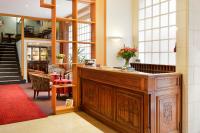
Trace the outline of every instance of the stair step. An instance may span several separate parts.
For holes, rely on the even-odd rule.
[[[17,46],[14,44],[0,44],[0,47],[12,47],[12,48]]]
[[[0,59],[0,64],[17,64],[17,61],[1,61]]]
[[[0,76],[19,76],[20,75],[19,72],[0,72]]]
[[[0,81],[14,80],[20,80],[20,76],[0,76]]]
[[[0,68],[0,72],[18,72],[20,70],[17,68]]]
[[[16,51],[0,51],[1,54],[7,53],[7,54],[11,53],[12,54],[16,53]]]
[[[15,57],[0,57],[0,60],[3,61],[16,61],[18,59]]]
[[[0,68],[18,68],[18,65],[16,64],[0,64]]]
[[[0,54],[0,57],[16,57],[17,56],[16,53],[14,54]]]

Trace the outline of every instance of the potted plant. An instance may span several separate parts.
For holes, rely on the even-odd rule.
[[[131,58],[136,56],[137,49],[135,48],[123,47],[125,48],[120,49],[120,50],[117,55],[119,57],[124,59],[125,61],[124,67],[128,68],[127,67],[129,66],[129,62]]]
[[[58,63],[61,64],[63,64],[63,60],[65,57],[65,55],[63,54],[59,54],[55,57],[58,59]]]

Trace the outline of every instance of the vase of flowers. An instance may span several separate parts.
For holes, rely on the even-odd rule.
[[[63,54],[59,54],[55,57],[58,59],[58,63],[61,64],[63,64],[63,60],[65,57],[65,55]]]
[[[127,47],[120,49],[120,51],[119,51],[117,56],[124,59],[125,61],[124,67],[127,68],[129,66],[129,62],[131,58],[136,56],[137,49],[135,48],[130,48]]]

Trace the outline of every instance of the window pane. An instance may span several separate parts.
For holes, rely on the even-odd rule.
[[[160,56],[160,64],[167,65],[168,65],[168,53],[161,53]]]
[[[151,64],[151,60],[152,56],[151,58],[151,53],[146,53],[145,56],[145,63]]]
[[[159,39],[168,39],[168,27],[166,28],[161,28],[161,38]]]
[[[161,3],[161,14],[165,14],[168,13],[168,2],[163,2],[165,3]]]
[[[160,24],[159,17],[155,17],[154,19],[153,17],[153,28],[159,28],[159,22]]]
[[[156,5],[154,6],[153,7],[153,16],[158,16],[160,13],[160,7],[159,9],[160,5]]]
[[[159,53],[153,53],[152,56],[152,64],[159,64]]]
[[[144,19],[145,15],[145,10],[143,9],[139,11],[139,19]]]
[[[174,53],[169,53],[169,64],[174,65],[176,65],[176,54]]]
[[[146,42],[144,46],[145,46],[145,52],[151,52],[152,44],[151,42]]]
[[[147,29],[151,29],[152,27],[152,19],[150,18],[151,19],[146,19],[145,22],[145,28]]]
[[[139,52],[144,52],[144,43],[139,43]]]
[[[145,0],[139,0],[139,6],[140,10],[142,8],[144,8],[145,2]]]
[[[176,10],[176,0],[170,0],[170,6],[169,4],[170,7],[169,8],[170,12],[175,12]]]
[[[151,17],[152,17],[152,7],[148,7],[150,8],[146,8],[146,18]]]
[[[176,45],[176,40],[169,40],[169,52],[174,52],[174,49]]]
[[[158,4],[159,2],[159,0],[153,0],[153,4]]]
[[[168,52],[168,40],[163,40],[165,41],[160,41],[160,52]]]
[[[173,26],[169,28],[169,38],[176,38],[176,26]]]
[[[153,29],[153,40],[159,40],[159,29]]]
[[[139,32],[139,41],[144,41],[144,31],[140,31],[142,32]]]
[[[169,14],[169,24],[172,25],[176,25],[176,13],[171,13],[173,14]]]
[[[144,53],[139,53],[139,58],[141,63],[145,63],[144,60]]]
[[[139,31],[144,30],[144,20],[140,20],[139,23]]]
[[[168,25],[168,14],[166,15],[162,15],[161,18],[161,27],[169,26]]]
[[[145,32],[145,39],[146,41],[150,41],[151,40],[152,32],[153,31],[149,30]]]
[[[155,52],[159,52],[159,41],[153,41],[152,47],[152,51]]]
[[[152,4],[152,0],[146,0],[146,7],[149,6],[153,5]]]

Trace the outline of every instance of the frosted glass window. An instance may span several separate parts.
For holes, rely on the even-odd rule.
[[[169,9],[170,12],[175,12],[176,10],[176,0],[170,0]]]
[[[146,19],[145,24],[145,28],[147,29],[151,29],[152,27],[152,19],[150,18],[151,19]]]
[[[169,26],[168,25],[168,13],[167,15],[163,15],[159,18],[161,18],[161,27]]]
[[[168,13],[168,2],[163,2],[165,3],[161,3],[161,14],[165,14]]]
[[[139,31],[144,30],[144,20],[140,20],[139,25]]]
[[[168,53],[161,53],[160,56],[160,64],[167,65],[168,65]]]
[[[139,41],[144,41],[144,31],[140,31],[142,32],[139,32]]]
[[[151,58],[151,53],[146,53],[145,56],[145,63],[150,64],[151,64],[151,60],[152,56]]]
[[[152,42],[146,42],[144,46],[145,46],[145,52],[151,52],[151,47],[152,49],[151,45],[152,47]]]
[[[152,56],[152,63],[155,64],[159,64],[159,53],[153,53]]]
[[[152,5],[152,0],[146,0],[146,7],[147,7]]]
[[[152,17],[152,7],[148,7],[150,8],[146,8],[146,18],[151,17]]]
[[[176,63],[176,53],[175,55],[174,50],[176,43],[176,0],[139,0],[139,7],[140,7],[138,12],[139,14],[139,19],[138,23],[139,27],[139,57],[142,63],[162,64],[169,65],[175,65]]]
[[[144,58],[144,53],[140,53],[139,56],[139,58],[141,63],[145,63]]]
[[[169,64],[174,65],[176,65],[176,54],[174,53],[169,53]]]
[[[159,21],[160,17],[156,17],[154,18],[153,19],[153,23],[152,21],[153,25],[153,28],[159,28],[160,23],[160,19]]]
[[[144,43],[140,43],[139,46],[139,50],[140,52],[144,52]]]
[[[139,7],[140,9],[146,7],[144,6],[145,4],[145,0],[139,0]]]
[[[176,25],[176,13],[173,13],[169,14],[169,18],[170,22],[169,20],[169,25]]]
[[[153,16],[158,16],[160,13],[160,7],[159,9],[160,5],[156,5],[154,6],[153,7]]]
[[[168,52],[168,40],[162,40],[164,41],[160,41],[160,52]]]
[[[153,4],[158,4],[159,2],[159,0],[153,0]]]
[[[160,31],[161,32],[160,39],[168,39],[168,27],[164,28],[161,28]]]
[[[169,32],[170,30],[169,34],[169,38],[174,38],[172,39],[176,38],[176,26],[173,26],[169,28]]]
[[[152,52],[159,52],[159,45],[160,47],[159,41],[153,41],[152,48]]]
[[[145,10],[143,9],[139,11],[139,19],[144,19],[145,17]]]
[[[169,52],[174,52],[174,49],[176,44],[176,40],[169,40]]]
[[[153,40],[159,40],[159,29],[153,29]]]
[[[145,32],[145,41],[150,41],[152,37],[151,38],[152,34],[152,32],[153,31],[149,30]]]

